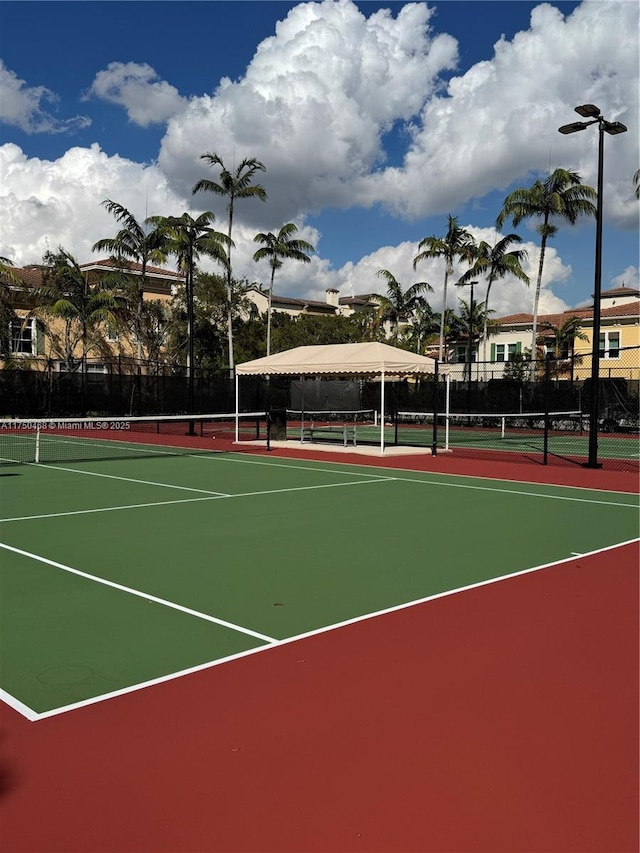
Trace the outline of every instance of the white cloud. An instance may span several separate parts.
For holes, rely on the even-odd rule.
[[[355,263],[349,262],[336,271],[327,270],[325,262],[318,258],[311,265],[289,264],[277,273],[275,291],[282,295],[305,295],[311,298],[324,300],[326,287],[338,288],[341,297],[375,292],[386,293],[386,284],[376,273],[381,269],[389,269],[405,290],[417,281],[427,281],[434,290],[425,295],[435,311],[441,311],[445,266],[441,259],[429,259],[418,264],[417,269],[413,270],[413,260],[418,252],[418,243],[404,242],[394,246],[384,246],[365,256]],[[539,245],[526,241],[519,245],[529,253],[523,267],[530,279],[529,287],[512,277],[493,283],[488,307],[495,312],[494,316],[502,316],[519,312],[531,313],[539,258]],[[539,306],[540,313],[553,313],[566,310],[569,306],[551,290],[553,286],[561,285],[571,275],[571,268],[564,264],[553,247],[547,247]],[[449,278],[447,290],[447,306],[456,309],[459,298],[469,300],[469,288],[456,288],[455,282],[468,267],[458,264]],[[466,225],[476,241],[485,240],[493,244],[503,236],[494,230]],[[485,295],[485,284],[482,280],[474,293],[474,299],[483,299]]]
[[[61,119],[45,109],[42,104],[47,103],[54,107],[59,100],[55,93],[43,86],[30,87],[0,60],[0,121],[15,126],[26,133],[63,133],[85,128],[91,124],[90,118],[79,116],[68,119]]]
[[[636,289],[640,289],[640,269],[635,266],[629,266],[621,273],[611,279],[611,288],[623,286]]]
[[[97,146],[71,149],[55,161],[28,158],[12,143],[0,148],[4,219],[0,252],[20,263],[39,261],[44,250],[60,243],[85,261],[95,240],[113,233],[114,221],[98,204],[105,197],[114,198],[142,220],[146,214],[214,210],[224,231],[226,201],[207,194],[191,196],[191,186],[201,177],[219,178],[198,156],[216,150],[230,167],[248,155],[261,159],[268,169],[258,176],[270,195],[267,203],[241,201],[236,205],[234,275],[265,281],[265,271],[252,261],[256,230],[276,230],[286,221],[296,221],[303,237],[319,248],[310,265],[287,263],[275,276],[278,293],[323,299],[326,287],[337,287],[343,296],[382,288],[376,269],[387,268],[406,286],[424,277],[434,285],[433,305],[440,309],[443,269],[435,262],[411,268],[418,245],[406,242],[378,249],[335,270],[323,255],[321,235],[305,225],[305,216],[327,207],[385,204],[408,217],[449,211],[462,202],[519,179],[530,180],[530,171],[560,164],[575,167],[594,185],[596,131],[562,138],[555,128],[571,119],[573,105],[587,100],[600,105],[608,117],[625,121],[631,132],[607,140],[606,187],[607,211],[618,224],[632,225],[638,209],[630,177],[637,166],[637,9],[634,3],[585,2],[566,19],[549,4],[535,8],[530,29],[496,44],[494,56],[452,79],[445,94],[440,89],[440,75],[457,62],[457,40],[432,32],[432,10],[423,3],[405,4],[395,16],[385,9],[366,17],[350,0],[326,0],[294,6],[272,36],[259,44],[244,76],[235,82],[225,78],[212,94],[184,99],[147,64],[114,62],[96,75],[89,94],[123,106],[135,124],[168,121],[157,164],[146,166],[106,154]],[[39,105],[53,95],[44,88],[31,89],[0,65],[0,83],[14,95],[3,106],[14,124],[45,128],[47,115]],[[552,291],[569,279],[571,271],[552,247],[547,249],[541,311],[567,308]],[[531,310],[533,290],[501,282],[492,289],[491,306],[500,314]],[[401,168],[385,168],[384,132],[396,126],[405,127],[408,150]],[[538,245],[529,242],[529,275],[535,283]],[[468,226],[477,235],[496,233]]]
[[[181,97],[177,89],[165,81],[159,79],[155,70],[149,64],[110,62],[107,69],[97,73],[86,97],[93,96],[125,108],[130,121],[146,128],[150,124],[166,122],[171,116],[182,111],[187,103],[186,99]]]
[[[637,204],[632,204],[632,175],[637,167],[638,87],[638,4],[605,0],[595,3],[585,2],[566,18],[548,3],[533,9],[530,29],[516,34],[512,41],[498,40],[493,58],[472,66],[464,75],[452,78],[446,93],[429,99],[414,130],[414,138],[402,167],[360,177],[355,186],[361,201],[384,201],[397,211],[411,217],[447,211],[472,197],[481,197],[492,189],[506,187],[515,180],[529,180],[532,170],[545,171],[558,165],[577,169],[587,184],[596,185],[597,136],[595,129],[568,137],[559,136],[556,128],[572,120],[574,105],[589,102],[599,105],[609,120],[620,120],[630,128],[630,133],[607,140],[606,197],[607,213],[632,227],[637,223]]]
[[[185,209],[183,200],[171,192],[163,175],[155,166],[144,166],[119,157],[108,157],[96,144],[88,148],[71,148],[57,161],[47,161],[26,157],[19,147],[11,143],[0,146],[0,184],[3,188],[2,202],[3,222],[0,245],[0,255],[11,258],[16,266],[40,261],[45,251],[62,245],[81,261],[92,259],[91,247],[97,239],[115,234],[115,220],[99,205],[107,197],[113,198],[125,206],[141,221],[148,215]]]
[[[442,69],[453,67],[457,56],[457,42],[447,34],[433,38],[428,31],[432,12],[425,4],[407,4],[394,17],[385,9],[366,17],[350,0],[326,0],[320,3],[304,3],[293,8],[277,26],[276,35],[261,42],[243,78],[236,83],[224,78],[214,95],[192,99],[186,109],[169,122],[158,162],[175,183],[191,185],[208,170],[197,159],[202,152],[215,150],[229,166],[244,157],[256,157],[267,165],[264,183],[269,195],[269,217],[282,222],[329,205],[351,206],[353,181],[378,167],[386,156],[380,138],[395,122],[410,122],[433,92]],[[243,216],[261,217],[262,208],[245,204]]]

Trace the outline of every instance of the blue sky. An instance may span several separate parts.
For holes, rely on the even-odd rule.
[[[276,277],[276,292],[322,299],[326,287],[338,287],[342,296],[383,289],[375,271],[388,267],[405,286],[425,278],[434,285],[433,305],[439,311],[443,267],[432,261],[414,272],[411,263],[421,237],[444,234],[448,212],[479,239],[495,239],[493,227],[505,195],[515,187],[527,186],[556,165],[576,169],[588,184],[596,185],[596,131],[562,137],[556,127],[574,119],[573,106],[587,102],[599,104],[608,119],[624,121],[630,133],[606,139],[603,286],[638,285],[638,204],[633,197],[632,175],[638,167],[638,4],[617,0],[541,4],[490,0],[409,4],[326,0],[305,5],[270,0],[223,2],[22,2],[0,2],[0,175],[6,222],[0,230],[0,253],[21,264],[39,261],[46,248],[62,244],[82,262],[92,259],[91,243],[115,232],[115,223],[98,205],[106,196],[122,203],[138,216],[214,210],[222,229],[225,209],[212,197],[190,195],[198,177],[218,178],[198,158],[205,151],[217,151],[228,164],[253,155],[266,164],[267,204],[238,206],[234,273],[266,283],[269,270],[252,262],[252,235],[293,220],[318,251],[311,265],[286,264]],[[553,311],[587,302],[593,290],[594,220],[560,229],[548,257],[541,310]],[[530,311],[533,291],[507,281],[491,291],[495,314]],[[530,276],[535,277],[538,238],[531,224],[517,228],[529,251]]]

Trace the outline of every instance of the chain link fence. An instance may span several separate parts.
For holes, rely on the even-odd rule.
[[[389,444],[430,446],[455,455],[549,464],[580,465],[587,461],[593,384],[589,371],[590,353],[570,358],[544,358],[533,365],[523,359],[499,364],[492,362],[457,363],[441,366],[438,377],[385,383],[385,413],[380,412],[380,383],[375,381],[242,377],[240,384],[240,411],[283,410],[325,411],[372,410],[378,423],[383,418]],[[56,363],[33,359],[28,368],[12,365],[0,370],[0,416],[9,417],[103,416],[226,413],[235,410],[235,382],[226,371],[194,370],[192,395],[186,369],[163,363],[143,363],[122,359],[85,361],[72,371],[62,371]],[[597,424],[598,458],[604,467],[638,472],[640,424],[640,347],[618,351],[618,360],[601,358],[598,387]],[[365,428],[358,427],[358,442],[369,440]],[[372,431],[372,443],[379,441]]]

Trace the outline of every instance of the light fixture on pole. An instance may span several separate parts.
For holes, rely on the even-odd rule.
[[[593,468],[602,467],[598,461],[599,380],[601,301],[602,233],[603,206],[602,202],[603,184],[604,134],[617,135],[627,131],[627,127],[619,122],[609,122],[602,115],[599,108],[592,104],[584,104],[574,108],[578,114],[592,120],[575,122],[559,127],[559,132],[566,135],[584,130],[591,125],[597,124],[599,133],[597,185],[596,228],[593,329],[591,383],[588,458],[586,467]]]

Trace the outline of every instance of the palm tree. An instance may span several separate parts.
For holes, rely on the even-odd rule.
[[[68,370],[72,370],[76,367],[75,354],[77,346],[81,346],[81,363],[84,367],[91,343],[90,339],[97,326],[104,323],[113,326],[119,325],[121,312],[126,308],[126,301],[124,297],[103,286],[89,287],[87,276],[70,253],[59,247],[57,252],[47,252],[44,257],[45,268],[42,285],[38,288],[36,296],[39,303],[39,312],[62,320],[64,324],[63,341],[57,341],[54,335],[53,340],[65,362]]]
[[[438,356],[439,362],[443,360],[445,340],[445,322],[448,278],[453,272],[453,266],[456,259],[471,261],[474,256],[475,244],[472,236],[469,231],[458,226],[456,217],[449,215],[447,233],[442,237],[431,236],[423,238],[418,245],[419,252],[413,260],[414,271],[418,263],[429,258],[443,258],[445,262],[445,269]]]
[[[381,269],[377,271],[377,276],[385,279],[388,285],[386,295],[371,294],[379,304],[378,313],[378,319],[389,321],[391,328],[391,333],[393,340],[397,340],[400,322],[408,320],[412,313],[422,302],[421,295],[425,292],[433,289],[428,282],[418,282],[410,286],[407,290],[403,291],[402,286],[390,271],[385,269]]]
[[[220,183],[207,179],[201,179],[193,186],[192,194],[202,191],[206,191],[228,198],[228,232],[227,301],[227,319],[228,351],[230,375],[234,374],[233,327],[233,315],[232,306],[233,286],[231,256],[234,209],[236,199],[257,198],[265,202],[267,197],[266,192],[261,185],[251,183],[257,171],[266,171],[265,166],[255,158],[245,159],[231,173],[225,166],[221,157],[215,153],[207,153],[200,156],[211,166],[220,166]]]
[[[18,319],[13,306],[14,302],[12,287],[20,286],[21,282],[19,278],[13,271],[13,262],[8,258],[0,256],[0,356],[5,357],[9,356],[11,349],[12,326]]]
[[[315,252],[315,248],[305,240],[294,238],[299,228],[293,223],[287,223],[281,227],[277,234],[270,232],[264,233],[260,232],[254,238],[254,242],[261,243],[262,247],[254,253],[253,258],[256,262],[264,258],[268,259],[271,270],[271,275],[268,299],[267,322],[267,332],[266,355],[270,356],[272,299],[275,270],[280,267],[284,259],[291,259],[307,263],[311,262],[306,252]]]
[[[453,336],[459,339],[466,338],[468,347],[472,347],[481,334],[486,337],[496,328],[497,322],[489,320],[488,314],[494,312],[486,310],[486,303],[473,301],[473,305],[463,299],[459,299],[459,315],[452,331]],[[471,379],[472,364],[471,359],[467,357],[468,365],[468,379]]]
[[[484,312],[485,322],[482,335],[483,343],[483,352],[482,361],[486,364],[487,328],[487,322],[489,314],[489,297],[491,289],[493,283],[509,275],[529,285],[529,278],[523,270],[521,264],[529,256],[525,249],[516,249],[509,251],[512,244],[521,243],[521,238],[516,234],[511,233],[505,236],[492,246],[484,240],[478,244],[476,258],[471,268],[460,277],[459,284],[466,284],[477,277],[483,275],[487,277],[487,288],[484,301]]]
[[[121,226],[115,237],[98,240],[92,247],[93,251],[108,251],[116,264],[124,274],[132,262],[140,265],[141,269],[137,290],[136,307],[134,319],[134,331],[137,343],[137,358],[141,359],[143,341],[145,337],[145,321],[144,294],[146,287],[146,272],[148,264],[162,264],[166,259],[166,235],[159,229],[149,230],[141,225],[127,209],[118,203],[106,198],[101,204],[112,215]]]
[[[186,212],[179,217],[151,216],[147,221],[155,226],[167,236],[166,253],[176,255],[178,270],[185,273],[185,285],[187,309],[187,326],[188,348],[187,364],[189,380],[190,397],[193,398],[193,373],[194,359],[193,355],[194,335],[194,276],[197,262],[201,255],[206,255],[220,264],[226,269],[228,265],[228,257],[225,248],[229,237],[211,227],[215,219],[213,212],[206,211],[195,219]]]
[[[596,214],[596,206],[590,201],[598,196],[596,190],[581,183],[581,176],[574,171],[557,168],[544,181],[538,180],[529,188],[520,188],[515,190],[505,199],[496,224],[499,229],[508,219],[516,226],[525,219],[533,218],[543,220],[536,228],[541,237],[540,255],[533,309],[533,319],[531,355],[532,359],[532,377],[535,376],[535,369],[538,309],[547,240],[557,233],[558,227],[550,223],[552,219],[562,220],[572,225],[582,216]]]
[[[434,317],[438,325],[439,335],[443,333],[444,350],[448,361],[448,354],[450,346],[461,335],[461,323],[460,318],[455,314],[454,309],[446,308],[444,312],[435,314]]]
[[[581,329],[582,320],[575,316],[571,316],[558,325],[548,322],[543,323],[542,327],[546,332],[539,343],[544,343],[547,338],[552,339],[556,379],[563,372],[561,362],[565,358],[569,360],[571,372],[571,376],[573,380],[573,367],[576,360],[580,362],[581,358],[575,359],[574,353],[576,340],[587,341],[589,337]]]
[[[439,330],[439,320],[438,315],[434,313],[430,305],[426,300],[421,298],[420,301],[413,310],[411,318],[411,325],[408,337],[408,342],[415,346],[416,353],[423,354],[424,346],[432,335],[438,334]]]

